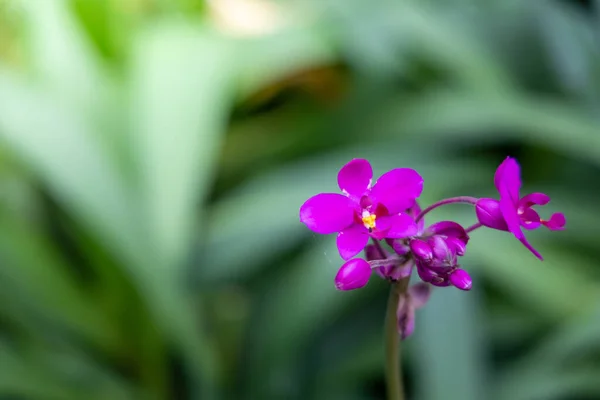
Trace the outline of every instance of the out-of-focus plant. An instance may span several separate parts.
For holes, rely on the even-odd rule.
[[[420,199],[427,202],[463,191],[494,197],[487,177],[505,153],[520,158],[529,187],[556,195],[555,205],[569,217],[569,235],[536,236],[536,248],[547,260],[541,264],[499,232],[485,231],[470,242],[464,263],[479,284],[466,297],[457,291],[436,291],[417,317],[419,334],[410,339],[404,359],[408,398],[477,400],[598,398],[599,392],[600,275],[597,268],[598,204],[600,61],[595,3],[451,0],[362,2],[343,0],[304,2],[164,0],[0,0],[0,397],[25,399],[238,398],[366,399],[383,397],[380,328],[386,288],[379,282],[353,294],[331,290],[337,268],[335,243],[309,235],[298,222],[297,208],[313,193],[333,191],[334,171],[351,157],[377,160],[375,175],[401,165],[417,169],[428,184]],[[459,208],[451,214],[435,211],[440,220],[469,218]]]

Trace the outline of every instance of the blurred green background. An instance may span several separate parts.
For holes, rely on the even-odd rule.
[[[600,5],[597,1],[499,0],[306,0],[301,2],[256,0],[0,0],[0,399],[384,399],[382,327],[388,285],[375,277],[363,291],[337,292],[332,281],[341,263],[332,238],[312,234],[298,220],[298,208],[306,198],[321,191],[336,191],[336,171],[351,158],[368,157],[378,174],[395,167],[413,167],[426,178],[422,206],[451,195],[494,196],[493,173],[506,154],[517,157],[523,166],[524,192],[543,191],[554,199],[541,213],[564,212],[568,220],[566,232],[530,231],[530,240],[547,259],[541,263],[506,232],[475,231],[462,265],[474,276],[472,292],[438,288],[428,306],[418,312],[416,333],[404,343],[404,365],[410,400],[469,400],[600,399],[600,119]],[[429,222],[451,218],[468,225],[475,221],[471,207],[456,204],[430,214]]]

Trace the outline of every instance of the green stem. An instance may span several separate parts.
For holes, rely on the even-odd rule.
[[[400,298],[406,291],[408,287],[409,277],[392,283],[388,300],[386,315],[384,337],[385,335],[385,364],[387,392],[388,400],[404,400],[404,392],[402,379],[401,360],[401,349],[397,325],[397,308]]]

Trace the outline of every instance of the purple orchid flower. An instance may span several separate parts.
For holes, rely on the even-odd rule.
[[[414,257],[418,275],[424,281],[440,287],[452,285],[462,290],[470,290],[472,286],[472,280],[466,271],[458,268],[458,256],[464,256],[469,237],[463,227],[456,222],[448,221],[442,221],[432,225],[426,229],[424,237],[410,240],[409,245]]]
[[[538,205],[545,205],[550,201],[550,197],[543,193],[531,193],[521,198],[519,192],[521,186],[520,167],[515,158],[507,157],[496,170],[494,181],[496,187],[500,195],[500,200],[485,198],[479,199],[476,204],[476,211],[479,222],[485,226],[499,230],[509,231],[520,241],[537,257],[542,260],[541,254],[530,245],[521,229],[533,230],[543,225],[552,230],[563,230],[566,223],[565,216],[561,213],[555,213],[547,220],[541,219],[539,215],[531,206]]]
[[[317,194],[306,201],[300,209],[300,220],[312,231],[322,234],[329,234],[338,232],[337,245],[340,256],[347,261],[362,251],[367,244],[370,237],[379,240],[386,238],[400,238],[410,236],[417,232],[417,226],[412,218],[404,212],[413,206],[422,191],[423,179],[415,170],[406,168],[393,169],[380,177],[371,189],[371,182],[373,173],[370,163],[364,159],[354,159],[343,167],[338,174],[338,185],[344,194],[326,193]]]
[[[400,299],[397,309],[397,323],[398,331],[403,341],[414,332],[415,324],[415,310],[424,306],[430,297],[431,291],[431,287],[429,284],[421,282],[410,287],[407,292]]]

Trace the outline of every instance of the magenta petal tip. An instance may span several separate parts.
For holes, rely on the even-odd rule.
[[[335,278],[335,285],[338,290],[342,290],[344,291],[358,289],[364,287],[368,282],[372,271],[370,265],[366,260],[359,258],[355,258],[344,263],[338,272]]]
[[[472,288],[472,280],[468,273],[462,269],[458,269],[451,273],[449,278],[452,285],[456,287],[461,290],[467,291]]]
[[[546,221],[542,221],[542,222],[548,229],[553,230],[563,230],[566,224],[566,219],[563,213],[556,213],[552,215],[550,219]]]

